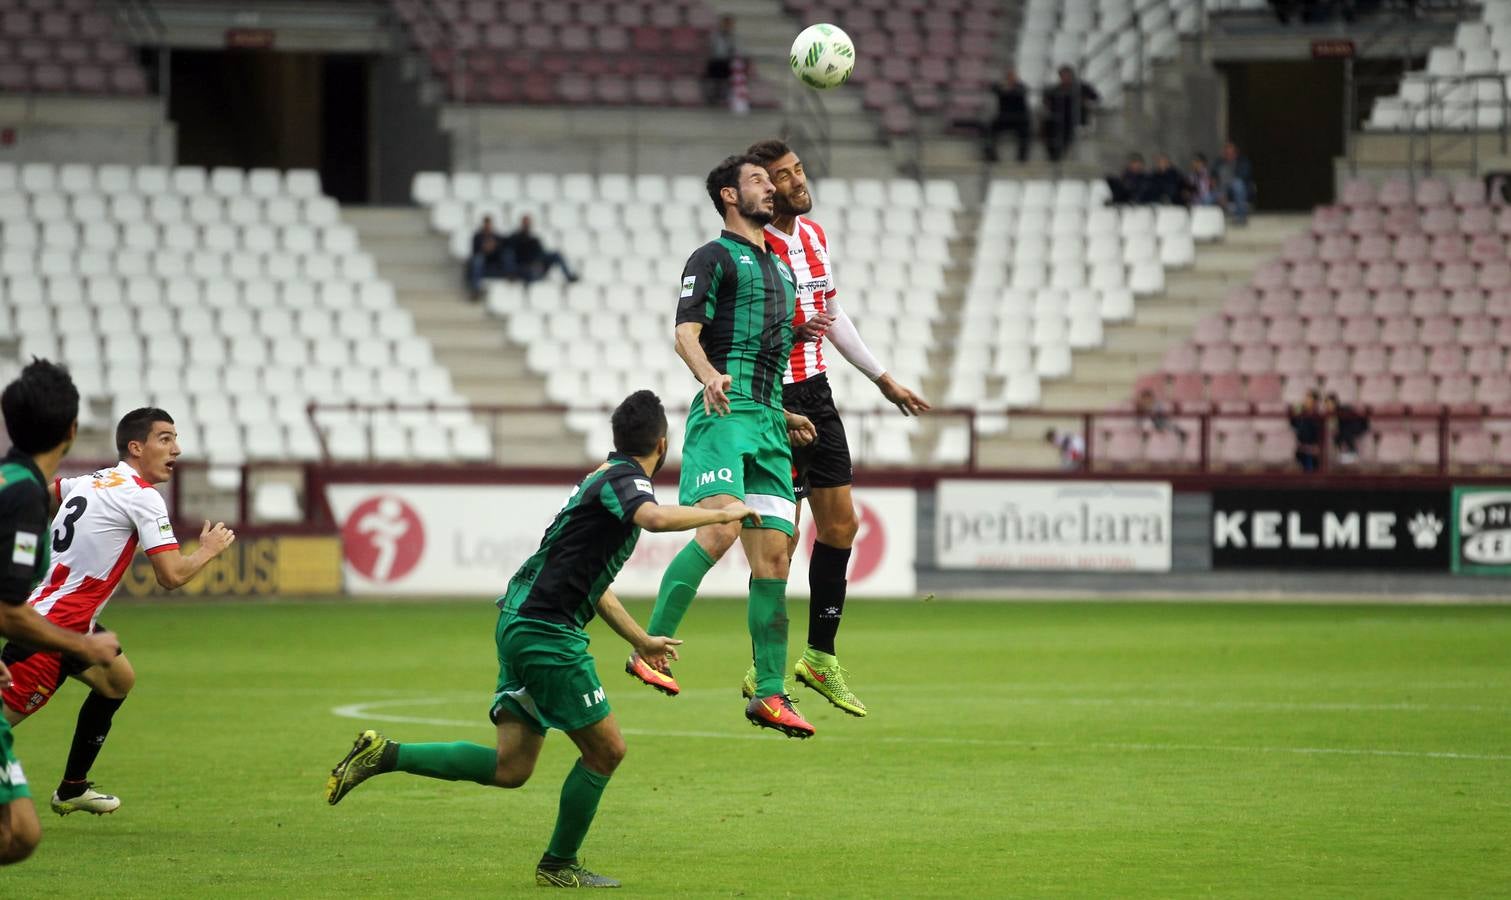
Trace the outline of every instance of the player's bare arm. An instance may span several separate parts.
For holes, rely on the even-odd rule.
[[[688,322],[676,325],[676,351],[703,388],[704,411],[708,414],[725,415],[731,412],[727,392],[732,382],[732,376],[720,373],[708,360],[699,340],[703,327],[701,323]]]
[[[644,661],[659,668],[665,668],[669,662],[679,659],[675,647],[684,642],[677,639],[661,636],[650,636],[624,608],[612,590],[606,588],[596,605],[597,612],[616,634],[624,639]]]
[[[18,643],[37,650],[59,651],[86,661],[92,665],[108,662],[120,652],[120,642],[112,632],[106,632],[86,635],[58,627],[36,612],[35,608],[27,604],[13,605],[0,603],[0,633]]]
[[[734,502],[719,508],[703,508],[680,506],[662,506],[651,503],[644,504],[636,509],[633,518],[634,524],[648,532],[661,532],[692,530],[706,526],[738,522],[750,517],[756,525],[760,525],[760,515],[742,502]]]
[[[874,382],[885,398],[896,406],[906,416],[916,416],[932,409],[931,405],[918,393],[896,381],[890,374],[884,373]]]
[[[154,554],[150,557],[158,583],[167,590],[174,590],[192,580],[209,562],[218,556],[235,541],[235,532],[218,521],[213,527],[206,520],[203,525],[198,548],[190,554],[167,552]]]

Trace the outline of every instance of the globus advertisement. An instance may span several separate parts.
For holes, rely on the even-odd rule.
[[[572,491],[570,482],[558,486],[482,485],[453,486],[392,483],[340,483],[327,486],[326,497],[343,539],[345,584],[349,593],[367,595],[500,595],[516,568],[536,550],[547,526]],[[911,489],[856,489],[855,497],[862,524],[851,560],[851,596],[896,597],[915,591],[916,497]],[[691,532],[646,533],[613,587],[624,596],[655,596],[665,567],[691,538]],[[705,578],[701,593],[711,596],[744,596],[750,572],[742,549],[733,548]],[[806,522],[789,578],[789,597],[807,596],[807,566],[813,538],[812,522]],[[658,498],[663,504],[675,501],[676,486],[661,486]]]

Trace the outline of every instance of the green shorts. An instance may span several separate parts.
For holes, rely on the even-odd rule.
[[[612,712],[589,651],[588,635],[579,629],[519,616],[514,611],[502,610],[495,630],[499,672],[490,718],[496,723],[501,709],[523,720],[543,736],[549,727],[568,732],[591,726]]]
[[[19,760],[14,754],[13,743],[13,736],[10,725],[0,716],[0,805],[8,804],[14,800],[31,797],[30,789]]]
[[[727,494],[740,499],[762,516],[761,526],[793,535],[796,512],[791,448],[782,411],[739,398],[731,398],[731,413],[721,416],[704,413],[701,398],[694,401],[688,418],[684,441],[680,486],[680,503],[691,506],[708,497]]]

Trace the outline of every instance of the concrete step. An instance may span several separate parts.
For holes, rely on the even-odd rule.
[[[364,241],[379,239],[423,236],[429,234],[428,214],[416,207],[359,207],[349,206],[342,209],[342,218],[358,230]]]
[[[1110,384],[1101,385],[1070,382],[1047,382],[1041,388],[1041,407],[1046,410],[1065,409],[1081,410],[1090,409],[1102,409],[1107,406],[1127,399],[1130,394],[1126,385]]]

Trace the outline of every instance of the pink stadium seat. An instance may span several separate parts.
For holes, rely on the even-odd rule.
[[[1202,348],[1199,352],[1198,368],[1200,372],[1208,374],[1222,372],[1230,372],[1235,368],[1237,357],[1233,346],[1225,343]]]
[[[1474,264],[1469,261],[1448,263],[1444,265],[1439,275],[1438,286],[1449,291],[1461,288],[1472,287],[1476,285],[1478,273]]]
[[[1367,234],[1361,236],[1356,247],[1356,256],[1361,262],[1371,263],[1393,259],[1393,245],[1390,239],[1382,234]]]
[[[1345,182],[1340,190],[1339,201],[1342,205],[1354,208],[1362,207],[1369,208],[1376,204],[1375,188],[1372,182],[1367,179],[1355,178]]]
[[[1369,345],[1356,348],[1351,359],[1351,363],[1342,368],[1331,368],[1324,370],[1319,364],[1318,371],[1327,374],[1349,372],[1363,376],[1379,374],[1387,371],[1389,357],[1386,348],[1380,345]]]
[[[1320,387],[1322,391],[1337,394],[1340,400],[1352,404],[1359,404],[1360,385],[1361,379],[1351,374],[1329,375],[1322,380]],[[1318,386],[1313,382],[1311,386]]]
[[[1382,234],[1385,229],[1385,215],[1378,206],[1368,206],[1354,209],[1349,213],[1346,222],[1346,228],[1349,233],[1360,236]]]
[[[1203,376],[1195,372],[1176,373],[1172,379],[1169,397],[1183,411],[1200,410],[1206,408],[1206,390]]]
[[[1212,433],[1212,446],[1209,457],[1216,464],[1236,467],[1248,465],[1259,460],[1259,437],[1249,422],[1217,420]]]
[[[1511,412],[1511,380],[1501,371],[1482,377],[1476,388],[1474,399],[1491,413],[1504,415]]]
[[[1471,375],[1490,377],[1501,375],[1504,371],[1504,349],[1498,345],[1487,343],[1470,348],[1464,364],[1464,370]]]
[[[1404,374],[1398,388],[1397,400],[1411,408],[1415,412],[1431,409],[1435,410],[1438,405],[1436,387],[1433,377],[1417,370],[1414,374]]]
[[[1336,292],[1364,286],[1364,270],[1361,264],[1353,260],[1335,262],[1329,265],[1325,285],[1331,290]]]
[[[1267,318],[1295,315],[1297,311],[1296,294],[1289,288],[1265,290],[1261,295],[1258,307],[1259,314]]]
[[[1198,360],[1196,351],[1193,345],[1183,344],[1170,348],[1165,354],[1162,367],[1165,372],[1173,374],[1196,372]]]
[[[1312,231],[1318,235],[1339,234],[1347,231],[1348,218],[1347,211],[1340,207],[1320,207],[1313,213]]]
[[[1275,361],[1275,369],[1277,373],[1290,376],[1297,376],[1308,375],[1314,371],[1312,353],[1309,347],[1294,344],[1280,346],[1277,351]]]
[[[1511,317],[1511,285],[1506,288],[1491,289],[1487,297],[1484,311],[1486,315],[1499,318],[1506,317]]]
[[[1312,366],[1310,371],[1319,375],[1328,375],[1348,373],[1352,371],[1352,363],[1351,356],[1347,347],[1340,345],[1335,345],[1318,349],[1313,359]]]
[[[1417,340],[1417,327],[1414,319],[1403,317],[1386,318],[1382,324],[1381,340],[1384,344],[1390,346],[1399,346],[1415,344]]]
[[[1326,269],[1322,262],[1313,260],[1298,262],[1291,271],[1288,283],[1293,290],[1303,290],[1324,286],[1326,279]]]
[[[1419,318],[1438,316],[1446,314],[1448,303],[1448,296],[1443,291],[1435,289],[1425,289],[1413,292],[1410,296],[1408,311],[1410,315]]]
[[[1372,374],[1364,377],[1359,384],[1359,402],[1367,406],[1372,410],[1379,413],[1399,412],[1399,405],[1396,401],[1396,390],[1394,376],[1387,374]]]
[[[1485,295],[1480,289],[1463,289],[1454,292],[1450,297],[1446,310],[1447,314],[1459,319],[1483,315],[1485,307]]]
[[[1302,293],[1297,299],[1295,307],[1296,313],[1310,319],[1321,316],[1330,316],[1335,314],[1336,306],[1332,292],[1325,289],[1313,289]]]
[[[1221,343],[1228,343],[1228,323],[1222,316],[1208,316],[1197,323],[1193,336],[1194,342],[1199,346],[1206,346]]]
[[[1419,331],[1419,339],[1424,346],[1457,345],[1457,328],[1452,318],[1445,316],[1436,316],[1424,320]]]
[[[1435,235],[1430,240],[1429,257],[1441,264],[1463,261],[1469,258],[1469,248],[1462,234],[1455,229],[1449,233]]]
[[[1270,371],[1251,375],[1248,380],[1247,387],[1249,399],[1261,409],[1282,403],[1282,380],[1278,372]]]
[[[1222,314],[1231,319],[1256,313],[1258,305],[1258,294],[1253,287],[1241,286],[1231,290],[1223,302]]]
[[[1477,276],[1476,284],[1480,289],[1491,292],[1511,289],[1511,264],[1502,259],[1483,261]]]
[[[1420,290],[1439,286],[1439,269],[1435,262],[1419,260],[1407,264],[1402,276],[1402,286],[1409,290]]]
[[[1455,465],[1477,467],[1490,465],[1494,457],[1494,449],[1492,435],[1488,432],[1480,430],[1455,433],[1449,460]]]
[[[1379,343],[1381,330],[1378,318],[1371,314],[1365,314],[1347,317],[1343,322],[1343,341],[1352,346],[1361,346]]]
[[[1257,375],[1273,372],[1275,365],[1275,354],[1272,348],[1266,344],[1243,345],[1239,352],[1236,368],[1238,372],[1249,375]]]
[[[1420,217],[1414,205],[1390,209],[1385,215],[1383,226],[1386,232],[1394,235],[1415,234],[1421,232]]]
[[[1257,316],[1247,316],[1233,320],[1229,330],[1229,336],[1233,344],[1241,346],[1264,343],[1266,339],[1266,330],[1263,319]]]
[[[1162,372],[1150,372],[1139,375],[1135,380],[1133,391],[1135,395],[1145,390],[1151,391],[1157,396],[1163,396],[1166,392],[1168,385],[1168,377]]]
[[[1456,345],[1432,347],[1427,362],[1427,371],[1435,375],[1446,375],[1462,372],[1465,366],[1465,356],[1462,348]]]
[[[1418,233],[1400,235],[1394,242],[1393,250],[1394,260],[1403,263],[1409,263],[1428,258],[1430,251],[1430,242],[1426,236]]]
[[[1481,206],[1463,210],[1460,215],[1459,222],[1459,231],[1465,235],[1481,237],[1494,237],[1494,214],[1490,208]]]
[[[1495,230],[1502,235],[1511,235],[1511,206],[1500,206],[1497,210],[1495,216]]]
[[[1375,315],[1382,317],[1392,317],[1405,315],[1409,311],[1410,295],[1402,290],[1380,291],[1376,296],[1372,308]]]
[[[1304,339],[1307,344],[1315,347],[1341,344],[1343,340],[1342,323],[1338,318],[1330,316],[1313,318],[1307,323]]]
[[[1482,411],[1480,405],[1474,400],[1474,382],[1471,376],[1462,373],[1444,374],[1438,383],[1437,396],[1438,402],[1448,407],[1453,413],[1470,414],[1478,414]]]
[[[1207,385],[1207,399],[1215,404],[1235,404],[1246,408],[1249,401],[1243,378],[1238,372],[1230,370],[1213,374]]]
[[[1281,258],[1293,263],[1298,261],[1317,258],[1319,252],[1318,243],[1312,235],[1306,234],[1297,234],[1286,240],[1282,248]],[[1339,235],[1329,235],[1326,240],[1343,237]]]
[[[1439,440],[1437,431],[1425,431],[1419,435],[1412,457],[1412,461],[1415,465],[1426,468],[1437,468],[1441,463]]]
[[[1256,271],[1253,280],[1253,287],[1260,291],[1272,290],[1287,287],[1290,276],[1290,270],[1284,261],[1273,259],[1260,265]]]
[[[1483,206],[1485,202],[1485,186],[1483,182],[1475,180],[1461,180],[1454,183],[1452,194],[1452,201],[1454,205],[1463,208],[1471,208]]]
[[[1362,286],[1370,291],[1380,291],[1393,289],[1399,287],[1401,283],[1402,273],[1401,266],[1393,261],[1377,261],[1369,263],[1363,279]]]
[[[1104,444],[1105,452],[1098,454],[1098,459],[1114,464],[1124,464],[1140,462],[1143,458],[1143,435],[1137,431],[1121,431],[1113,434],[1110,440]]]
[[[1471,348],[1486,344],[1494,344],[1499,343],[1505,346],[1505,342],[1500,340],[1501,332],[1497,326],[1497,321],[1485,316],[1466,317],[1460,324],[1458,331],[1458,342],[1460,346]]]
[[[1355,254],[1353,238],[1347,234],[1330,234],[1323,237],[1317,248],[1315,256],[1325,262],[1332,262],[1342,260],[1352,260]],[[1303,260],[1311,257],[1303,256]]]
[[[1370,312],[1372,308],[1370,291],[1357,289],[1339,292],[1335,300],[1334,310],[1338,315],[1346,317],[1358,316]]]
[[[1192,444],[1191,450],[1195,450],[1195,440],[1190,438],[1184,442],[1173,432],[1166,431],[1150,434],[1143,452],[1146,460],[1157,465],[1170,467],[1179,466],[1189,462],[1187,444]]]
[[[1417,183],[1415,194],[1415,201],[1418,206],[1425,207],[1438,207],[1450,205],[1452,193],[1449,184],[1444,180],[1436,178],[1428,178]]]
[[[1388,179],[1380,187],[1377,194],[1377,200],[1380,205],[1386,207],[1399,207],[1411,205],[1414,201],[1413,193],[1410,183],[1402,179]]]
[[[1303,341],[1304,327],[1302,320],[1296,316],[1285,316],[1272,319],[1266,333],[1266,339],[1268,343],[1278,346],[1285,346]]]

